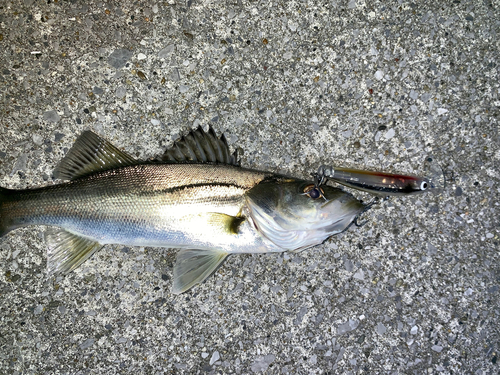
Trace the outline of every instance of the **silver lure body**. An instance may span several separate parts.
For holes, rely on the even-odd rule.
[[[388,196],[402,196],[422,193],[432,186],[428,178],[407,175],[403,175],[374,171],[359,170],[355,169],[329,166],[320,166],[315,178],[322,181],[327,179],[349,187],[383,197]]]

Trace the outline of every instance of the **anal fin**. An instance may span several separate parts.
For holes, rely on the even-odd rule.
[[[88,239],[79,236],[58,228],[50,228],[45,232],[45,237],[48,248],[47,264],[49,275],[69,273],[78,267],[93,255],[97,251],[102,247],[98,242]]]
[[[174,265],[173,274],[174,275],[173,288],[172,292],[175,294],[180,294],[190,289],[197,284],[202,282],[213,273],[217,270],[217,269],[225,260],[229,254],[227,252],[220,250],[210,250],[184,249],[179,251]]]

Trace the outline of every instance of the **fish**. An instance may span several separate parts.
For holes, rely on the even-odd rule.
[[[74,270],[105,245],[114,244],[179,249],[173,267],[172,294],[184,293],[205,280],[218,269],[230,254],[300,251],[322,243],[330,237],[348,229],[369,206],[343,190],[327,185],[317,187],[314,182],[270,172],[242,168],[236,151],[231,154],[224,134],[219,139],[211,126],[207,132],[200,126],[174,143],[161,157],[140,162],[88,129],[82,133],[54,171],[54,177],[64,182],[23,190],[0,188],[0,237],[17,228],[34,225],[48,225],[46,233],[48,275],[66,274]]]
[[[412,195],[422,193],[434,187],[429,178],[406,175],[402,175],[383,172],[362,170],[347,168],[328,166],[320,166],[316,174],[317,185],[326,179],[330,180],[343,185],[375,195],[384,197],[389,196],[401,196]]]

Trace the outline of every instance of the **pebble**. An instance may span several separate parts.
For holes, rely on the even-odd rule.
[[[102,95],[104,92],[105,91],[101,88],[97,86],[95,86],[92,91],[95,95]]]
[[[126,88],[123,86],[118,86],[115,91],[115,96],[119,98],[122,98],[126,96]]]
[[[351,137],[352,133],[352,130],[347,130],[342,132],[342,136],[345,138],[347,138]]]
[[[58,113],[54,110],[50,110],[43,113],[43,119],[46,121],[54,123],[57,123],[60,119],[61,118]]]
[[[376,327],[376,332],[381,335],[385,334],[387,330],[387,329],[383,323],[379,322]]]
[[[300,325],[302,322],[304,317],[307,313],[308,310],[306,306],[302,306],[297,314],[295,323],[296,325]]]
[[[340,335],[341,335],[354,330],[359,326],[359,321],[354,319],[350,319],[344,323],[339,325],[337,328],[337,334]]]
[[[90,347],[94,344],[95,339],[94,338],[90,338],[86,340],[80,345],[80,349],[84,350]]]
[[[395,130],[392,128],[388,130],[384,136],[387,140],[388,140],[394,137],[395,133]]]
[[[43,311],[43,306],[41,305],[37,305],[35,309],[34,310],[34,314],[37,315],[41,314]]]
[[[353,278],[360,280],[364,280],[364,271],[362,269],[358,269],[358,271],[356,271],[356,272],[353,276]]]
[[[440,353],[443,349],[443,347],[439,345],[434,345],[430,348],[434,351]]]
[[[174,44],[170,44],[172,45],[169,45],[158,52],[158,56],[160,59],[164,59],[168,57],[173,53],[175,49],[175,45]]]
[[[21,171],[25,171],[27,166],[28,156],[26,153],[24,153],[20,155],[16,161],[12,170],[10,174],[11,178],[16,172]]]
[[[176,82],[180,80],[180,75],[179,70],[178,68],[174,68],[172,71],[171,75],[170,76],[173,81]]]
[[[352,272],[354,268],[354,266],[351,260],[347,259],[344,262],[344,266],[347,271]]]
[[[36,134],[33,134],[32,137],[33,142],[37,145],[39,146],[42,145],[43,141],[43,139],[40,135]]]
[[[133,52],[127,49],[117,49],[110,54],[108,58],[108,63],[113,67],[117,69],[120,69],[126,66],[126,63],[132,58],[133,54]]]
[[[209,365],[212,365],[217,361],[220,359],[220,355],[218,351],[215,351],[212,355],[212,356],[209,363],[211,364]]]
[[[254,372],[263,372],[267,371],[270,364],[275,360],[275,356],[271,354],[268,355],[260,357],[258,357],[255,361],[251,366],[251,370]]]

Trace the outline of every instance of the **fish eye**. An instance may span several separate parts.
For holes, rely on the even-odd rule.
[[[421,190],[426,190],[428,187],[428,183],[426,181],[422,181],[420,187]]]
[[[321,191],[320,193],[319,189],[315,188],[310,191],[309,190],[309,195],[312,199],[316,199],[320,197],[321,195]]]
[[[324,192],[320,187],[317,187],[313,184],[309,185],[304,188],[304,194],[309,196],[309,197],[313,199],[317,199],[323,196]]]

